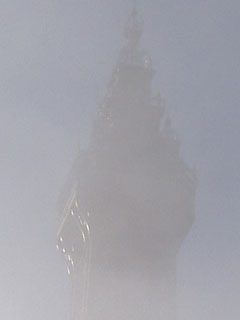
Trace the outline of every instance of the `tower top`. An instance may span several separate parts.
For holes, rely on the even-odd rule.
[[[131,14],[128,19],[125,26],[125,32],[124,32],[126,39],[130,42],[135,43],[139,42],[140,39],[143,32],[143,20],[139,15],[137,9],[136,0],[133,3],[133,8]]]
[[[133,9],[136,9],[137,5],[137,1],[135,0],[133,0]]]

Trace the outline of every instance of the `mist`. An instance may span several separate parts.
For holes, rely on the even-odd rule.
[[[1,218],[1,243],[2,261],[0,269],[1,282],[0,297],[0,316],[4,319],[71,319],[72,298],[70,278],[63,258],[56,249],[57,235],[61,219],[57,203],[75,162],[81,150],[86,150],[90,142],[98,106],[105,97],[109,80],[125,42],[123,34],[124,26],[132,8],[132,1],[73,1],[17,1],[2,1],[0,5],[1,69],[0,81],[1,99],[0,113],[1,125]],[[172,1],[153,1],[138,1],[138,9],[144,21],[144,29],[141,44],[151,58],[155,74],[152,81],[153,96],[160,92],[165,115],[170,117],[172,125],[180,142],[180,157],[196,173],[197,183],[194,204],[194,221],[177,254],[176,277],[177,288],[176,299],[177,319],[236,319],[239,314],[238,303],[240,296],[239,226],[240,156],[239,147],[240,121],[239,102],[239,1]],[[139,281],[137,288],[133,279],[139,275],[129,273],[118,285],[130,295],[135,295],[136,306],[144,290]],[[148,275],[151,294],[158,291],[157,283],[161,276],[157,273]],[[95,281],[101,295],[108,291],[108,284]],[[153,257],[150,253],[148,261],[153,262]],[[116,317],[112,308],[112,316]]]

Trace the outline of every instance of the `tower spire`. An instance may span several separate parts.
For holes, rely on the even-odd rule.
[[[133,0],[133,7],[132,12],[126,23],[125,28],[125,37],[131,42],[137,42],[140,40],[143,30],[143,21],[139,15],[137,9],[137,1],[135,0]]]
[[[133,10],[137,10],[137,1],[135,0],[133,0]]]

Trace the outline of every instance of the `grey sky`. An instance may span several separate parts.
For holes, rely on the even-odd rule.
[[[8,320],[27,319],[68,319],[70,285],[61,256],[55,250],[56,233],[58,226],[57,213],[55,207],[58,194],[79,148],[86,144],[96,103],[103,97],[107,81],[123,42],[123,26],[131,8],[131,0],[90,0],[1,1],[0,3],[0,39],[1,43],[0,60],[0,84],[1,103],[0,108],[1,178],[0,193],[2,262],[0,268],[0,317]],[[178,279],[179,319],[227,319],[237,318],[239,314],[238,302],[240,297],[239,255],[240,161],[239,143],[240,129],[239,56],[240,48],[239,31],[240,5],[238,0],[160,1],[139,1],[139,7],[145,21],[145,30],[142,45],[151,55],[156,73],[153,83],[154,91],[160,90],[168,112],[171,116],[182,143],[182,153],[187,162],[196,167],[199,182],[196,205],[196,221],[178,256]]]

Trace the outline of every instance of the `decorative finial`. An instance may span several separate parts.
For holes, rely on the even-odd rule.
[[[135,0],[133,0],[133,9],[136,10],[137,8],[137,1]]]
[[[137,13],[137,0],[133,0],[133,6],[132,15],[134,16],[135,15],[136,17]]]
[[[142,34],[143,28],[143,22],[139,15],[138,16],[137,7],[137,1],[135,0],[133,0],[133,9],[131,14],[129,18],[125,27],[125,35],[127,39],[131,42],[137,42],[139,41]]]

